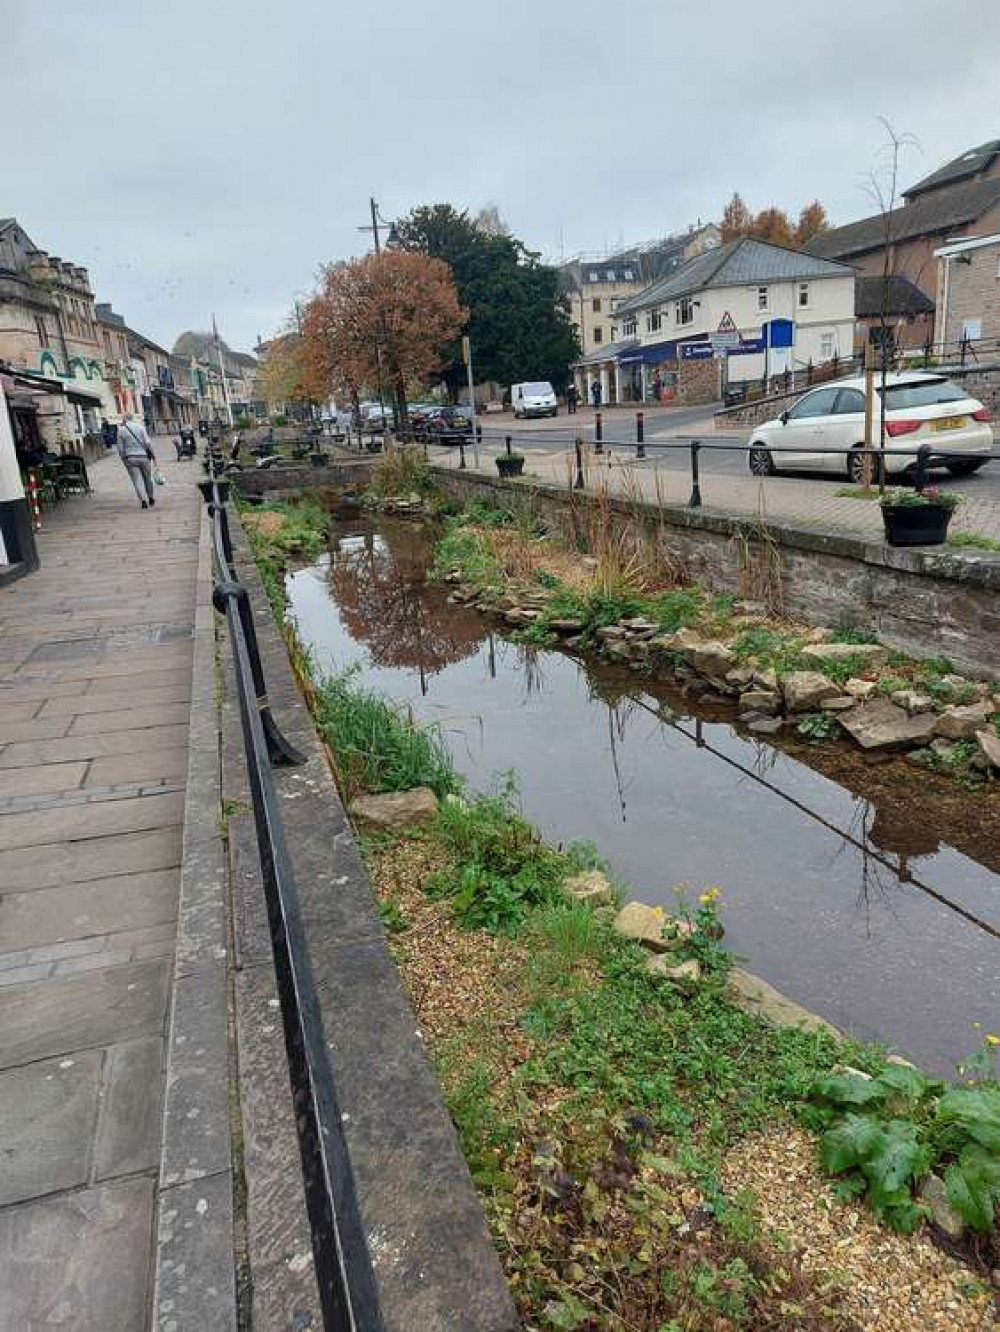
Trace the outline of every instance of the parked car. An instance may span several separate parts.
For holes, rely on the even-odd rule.
[[[885,469],[887,473],[912,472],[916,464],[915,450],[925,443],[931,447],[931,461],[946,468],[954,476],[969,475],[981,469],[994,444],[989,411],[961,387],[940,373],[921,371],[889,374],[885,385]],[[753,475],[768,475],[781,470],[807,470],[847,476],[856,483],[862,476],[864,438],[865,378],[858,376],[813,388],[778,417],[754,428],[748,446],[748,464]],[[934,447],[961,457],[934,458]],[[877,397],[874,436],[877,442],[879,405]],[[877,383],[877,395],[882,393],[881,383]]]
[[[418,432],[430,441],[444,444],[455,445],[461,442],[468,444],[472,441],[472,421],[467,409],[460,407],[448,405],[432,409],[425,417]]]
[[[511,386],[511,406],[515,418],[550,416],[555,417],[558,413],[558,401],[550,383],[546,382],[524,382]]]

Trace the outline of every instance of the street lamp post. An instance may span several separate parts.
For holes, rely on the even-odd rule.
[[[370,197],[371,223],[357,228],[363,231],[371,230],[376,255],[381,254],[380,232],[383,228],[388,230],[387,245],[393,245],[399,240],[394,223],[386,222],[380,215],[377,202],[374,197]],[[378,393],[383,430],[385,430],[385,416],[382,374],[382,344],[388,343],[388,333],[383,315],[380,319],[381,329],[381,342],[376,342],[376,360]],[[397,427],[401,424],[401,404],[396,400],[397,396],[394,387],[393,391],[394,407],[394,415]]]

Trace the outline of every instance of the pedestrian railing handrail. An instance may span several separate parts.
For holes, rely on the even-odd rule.
[[[273,766],[301,764],[306,760],[281,734],[269,707],[249,593],[235,573],[227,507],[228,483],[215,474],[215,459],[209,454],[209,479],[200,485],[211,515],[215,574],[212,604],[227,620],[273,953],[320,1303],[326,1332],[381,1332],[384,1327],[364,1229],[347,1155],[334,1079],[304,932],[298,889],[285,838]]]

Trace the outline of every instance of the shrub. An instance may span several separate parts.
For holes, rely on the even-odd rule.
[[[415,493],[422,495],[430,494],[434,487],[427,464],[420,450],[412,447],[402,447],[381,454],[373,467],[369,490],[379,497],[405,496]]]
[[[336,759],[338,781],[346,800],[361,791],[376,793],[404,790],[417,786],[429,786],[439,797],[456,790],[459,784],[449,752],[436,727],[421,727],[382,697],[353,683],[350,672],[322,679],[315,689],[315,718]]]

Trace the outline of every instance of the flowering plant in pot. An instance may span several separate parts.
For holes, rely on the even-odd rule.
[[[522,475],[525,461],[524,455],[518,453],[506,452],[496,457],[495,462],[500,477],[514,477]]]
[[[922,490],[891,488],[886,490],[880,502],[887,542],[893,546],[944,544],[948,528],[954,510],[961,501],[961,496],[935,487],[926,487]]]

